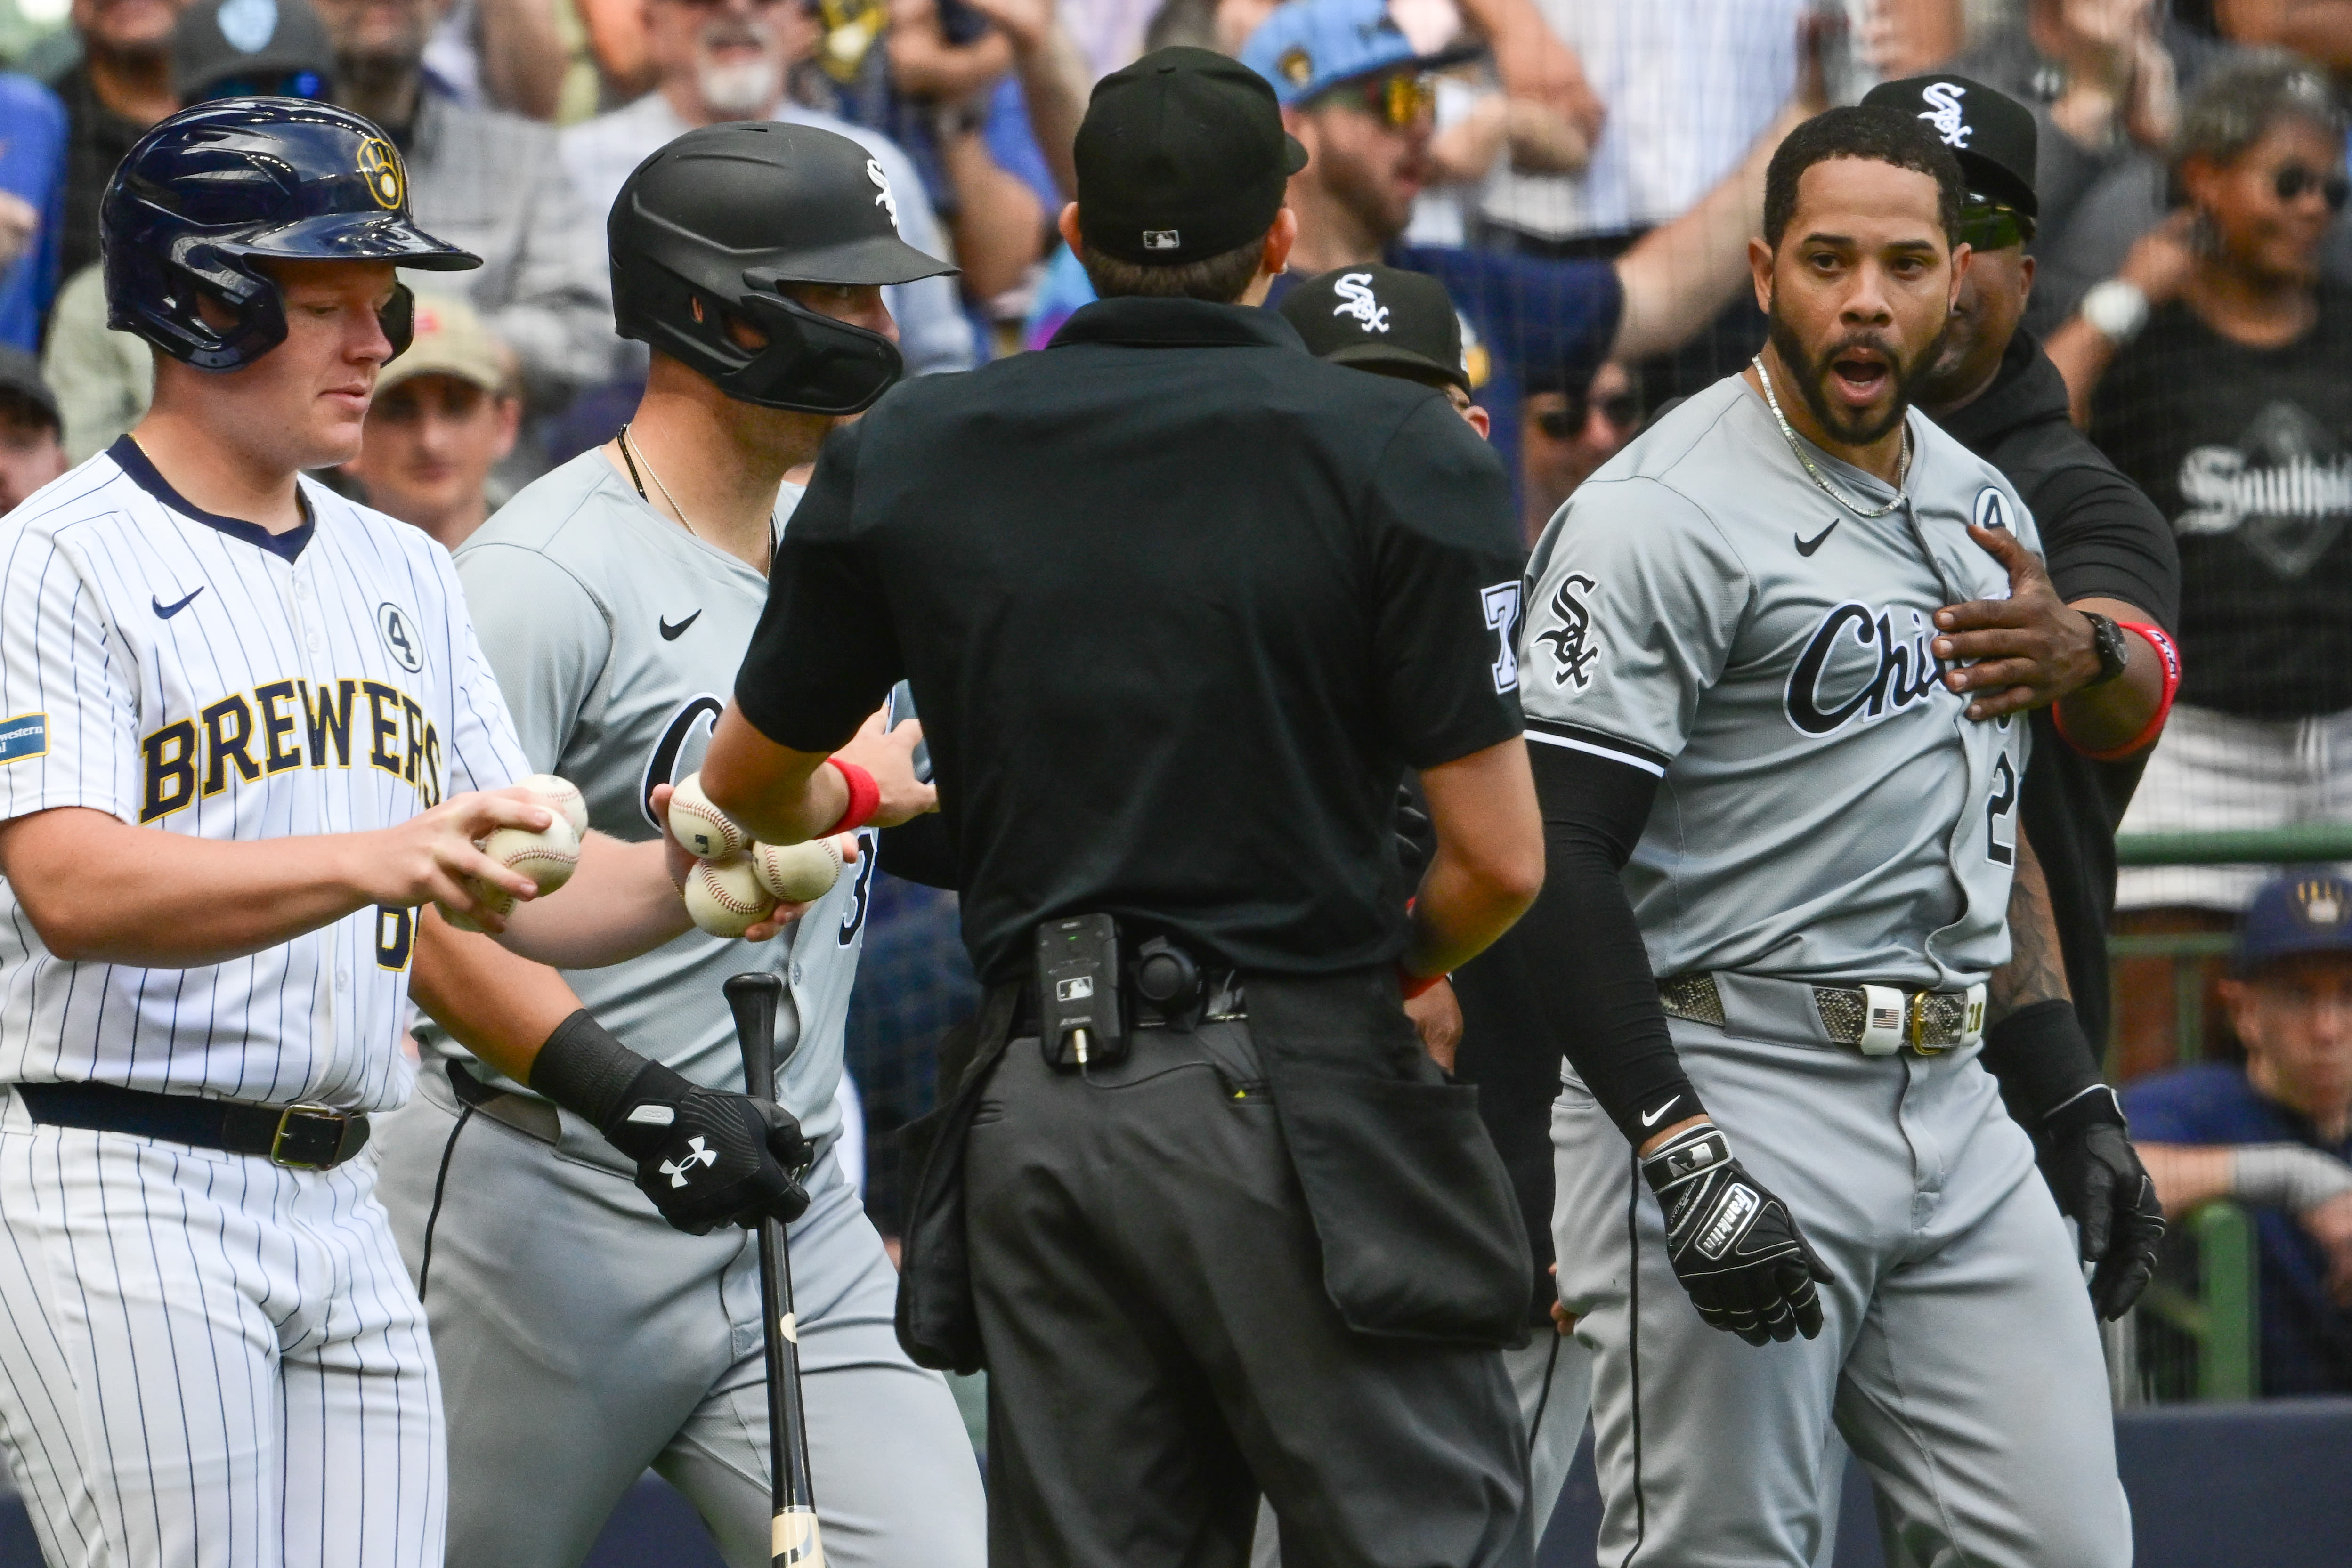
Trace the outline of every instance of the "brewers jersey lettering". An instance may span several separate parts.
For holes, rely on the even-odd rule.
[[[395,826],[454,792],[503,787],[529,771],[496,685],[478,651],[447,553],[421,533],[300,480],[311,522],[283,536],[202,511],[178,496],[127,436],[0,523],[0,729],[18,734],[0,768],[0,820],[59,807],[88,807],[153,831],[240,841]],[[414,913],[372,909],[243,959],[177,971],[60,961],[45,951],[10,889],[0,887],[0,1081],[97,1081],[156,1092],[383,1110],[404,1100],[412,1073],[401,1051]]]
[[[323,1172],[124,1134],[37,1124],[14,1093],[0,1103],[0,1433],[49,1563],[247,1567],[436,1568],[443,1558],[446,1467],[438,1384],[423,1314],[374,1193],[375,1150]],[[0,818],[87,807],[152,832],[249,842],[394,827],[457,791],[505,786],[529,769],[480,654],[447,554],[421,533],[298,479],[307,522],[283,535],[194,507],[127,437],[31,497],[0,526]],[[407,1098],[413,1073],[399,1049],[415,925],[409,909],[368,909],[245,958],[173,970],[60,959],[46,950],[11,888],[0,887],[0,1082],[95,1082],[174,1094],[382,1110]]]
[[[1937,608],[2009,593],[2005,569],[1966,534],[1970,521],[2007,527],[2036,547],[2032,519],[2000,474],[1913,412],[1908,507],[1869,519],[1832,504],[1797,465],[1763,400],[1735,376],[1695,396],[1589,480],[1551,524],[1531,559],[1520,681],[1530,743],[1592,751],[1660,777],[1656,805],[1624,874],[1657,976],[1728,970],[1846,986],[1872,983],[1950,990],[1979,982],[2007,956],[2006,913],[2029,729],[2021,722],[1971,723],[1928,650]],[[1811,461],[1874,506],[1893,493],[1870,476],[1810,447]]]

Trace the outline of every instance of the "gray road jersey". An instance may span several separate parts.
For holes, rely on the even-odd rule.
[[[533,767],[568,778],[583,791],[593,828],[631,841],[655,837],[649,791],[697,770],[766,598],[766,579],[738,559],[693,538],[648,507],[594,449],[528,486],[459,549],[457,565],[488,656]],[[858,873],[847,875],[784,936],[757,946],[691,933],[622,966],[565,973],[585,1006],[627,1045],[709,1087],[740,1088],[739,1045],[720,986],[730,974],[767,967],[786,977],[790,1000],[779,1021],[779,1049],[800,1038],[787,1071],[784,1103],[813,1136],[835,1130],[845,1017],[862,936],[873,858],[867,831]],[[426,1038],[426,1049],[462,1054],[446,1038]],[[799,493],[787,486],[782,503],[787,512]]]
[[[1663,786],[1625,875],[1655,974],[1732,970],[1820,982],[1959,988],[1981,980],[2009,955],[2006,915],[2029,732],[2022,722],[1971,723],[1928,652],[1934,610],[1961,601],[2008,595],[2006,571],[1966,535],[1969,520],[2004,524],[2038,549],[2032,519],[2003,477],[1915,411],[1909,507],[1868,519],[1830,501],[1799,466],[1760,396],[1735,375],[1692,397],[1588,480],[1551,522],[1531,559],[1520,678],[1530,742],[1590,750],[1659,775]],[[1873,506],[1893,494],[1873,478],[1809,447],[1813,462]]]

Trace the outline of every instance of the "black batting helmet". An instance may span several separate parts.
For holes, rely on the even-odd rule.
[[[871,405],[903,372],[901,356],[887,338],[805,308],[782,293],[782,284],[891,285],[958,270],[905,244],[896,229],[896,197],[878,162],[859,143],[823,129],[774,122],[733,122],[689,131],[645,159],[623,185],[607,221],[616,330],[670,355],[708,378],[731,399],[767,407],[832,415],[854,414]],[[729,312],[765,333],[767,344],[757,350],[740,348],[724,328]]]
[[[288,98],[245,98],[207,101],[161,120],[125,154],[103,196],[100,215],[109,322],[203,370],[227,371],[249,364],[284,340],[288,329],[278,286],[253,263],[258,258],[384,261],[438,271],[478,267],[480,258],[426,235],[411,220],[405,169],[395,147],[371,120],[329,104]],[[384,313],[384,329],[397,352],[406,347],[412,330],[409,296],[404,286]],[[234,318],[226,329],[208,325],[197,308],[201,297],[210,297]]]

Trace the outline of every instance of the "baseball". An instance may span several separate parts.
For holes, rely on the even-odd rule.
[[[677,782],[668,808],[670,831],[678,841],[699,859],[709,862],[727,862],[743,854],[751,845],[751,834],[719,809],[703,793],[697,772]]]
[[[541,896],[563,887],[576,868],[582,852],[580,840],[559,804],[551,799],[548,803],[556,813],[547,829],[537,832],[516,827],[499,828],[480,841],[479,848],[496,862],[530,877]]]
[[[836,835],[785,847],[755,841],[750,852],[751,862],[761,884],[782,904],[809,904],[824,896],[835,884],[843,868],[843,852]]]
[[[699,862],[689,875],[684,890],[684,903],[695,925],[707,934],[723,937],[739,937],[774,909],[775,902],[760,882],[749,861],[739,858],[723,862]]]
[[[472,885],[483,903],[502,919],[511,916],[517,901],[512,895],[499,888],[488,886],[477,883]],[[436,900],[436,906],[446,923],[457,931],[483,935],[486,929],[470,916]]]
[[[575,836],[584,836],[588,830],[589,818],[583,797],[578,788],[569,781],[551,774],[535,774],[516,781],[518,786],[529,791],[566,821]]]

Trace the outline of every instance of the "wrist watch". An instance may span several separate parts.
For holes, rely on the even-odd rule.
[[[2129,344],[2144,328],[2150,313],[2149,298],[2138,286],[2120,278],[2110,278],[2093,287],[2084,295],[2077,310],[2083,320],[2119,349]]]
[[[2084,617],[2091,623],[2094,651],[2099,662],[2099,673],[2086,686],[2101,685],[2121,677],[2127,668],[2129,653],[2125,632],[2113,619],[2096,612],[2084,612]]]

